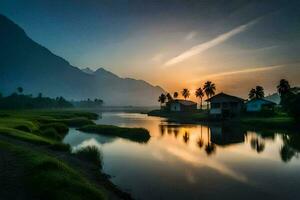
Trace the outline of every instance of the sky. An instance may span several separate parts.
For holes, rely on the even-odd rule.
[[[266,95],[275,92],[277,84],[282,77],[288,79],[292,85],[300,85],[300,1],[295,0],[168,0],[50,0],[0,0],[0,13],[8,17],[23,28],[30,37],[56,54],[68,60],[71,64],[80,68],[88,67],[94,69],[102,67],[122,77],[129,77],[144,80],[154,85],[158,85],[170,92],[180,91],[184,88],[190,88],[192,95],[197,87],[201,87],[205,81],[210,80],[216,84],[218,92],[224,92],[243,97],[247,97],[249,90],[257,85],[263,85]]]

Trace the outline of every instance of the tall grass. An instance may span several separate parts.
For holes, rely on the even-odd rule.
[[[95,146],[89,146],[82,148],[76,151],[75,150],[75,155],[79,158],[90,162],[98,166],[102,169],[102,154],[100,150]]]

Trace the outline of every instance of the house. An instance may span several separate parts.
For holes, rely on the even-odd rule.
[[[206,100],[206,101],[210,103],[210,107],[209,114],[213,116],[218,117],[224,118],[236,116],[236,115],[240,114],[241,111],[244,105],[244,99],[226,94],[224,93],[220,93],[216,95]]]
[[[193,102],[193,101],[177,99],[173,99],[175,100],[168,101],[166,104],[166,107],[167,111],[176,112],[192,112],[197,110],[197,103]]]
[[[253,99],[249,101],[246,104],[246,111],[249,112],[259,112],[263,110],[263,109],[270,110],[274,110],[275,105],[277,104],[273,102],[265,99]]]

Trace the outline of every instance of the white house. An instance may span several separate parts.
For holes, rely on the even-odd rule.
[[[263,108],[268,109],[274,109],[274,106],[277,104],[275,103],[274,102],[263,99],[255,99],[248,101],[246,104],[246,111],[249,112],[258,112],[262,110]]]
[[[167,110],[174,112],[192,112],[197,110],[197,103],[193,102],[194,101],[185,100],[175,99],[170,101],[166,103]]]

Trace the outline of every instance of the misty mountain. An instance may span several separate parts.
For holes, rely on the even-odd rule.
[[[121,105],[144,106],[157,105],[157,98],[164,90],[158,86],[154,86],[144,81],[127,78],[122,78],[102,68],[95,71],[88,68],[82,70],[72,65],[64,59],[54,54],[46,48],[35,42],[27,36],[23,29],[4,16],[0,15],[0,92],[5,95],[10,94],[15,91],[17,87],[22,86],[25,93],[36,95],[40,92],[45,95],[52,97],[62,96],[70,100],[77,100],[89,98],[99,98],[103,99],[106,105]]]

